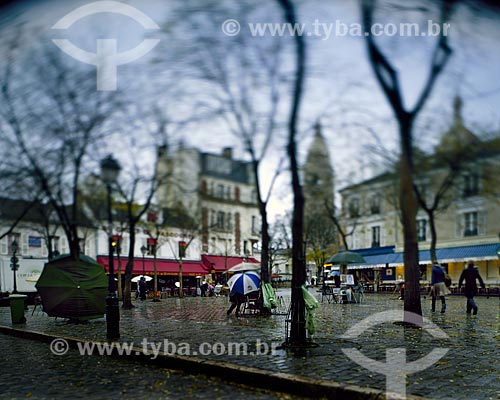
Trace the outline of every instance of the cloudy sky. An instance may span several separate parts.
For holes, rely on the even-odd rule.
[[[374,159],[373,145],[395,155],[398,146],[396,125],[390,109],[375,80],[367,59],[364,38],[343,33],[344,26],[352,27],[359,22],[358,1],[339,1],[326,2],[310,0],[297,2],[299,19],[308,30],[305,37],[308,48],[306,92],[302,103],[300,157],[304,160],[312,132],[310,127],[319,118],[323,125],[337,179],[336,188],[367,178],[382,169],[381,159]],[[440,78],[417,124],[416,137],[423,148],[431,149],[451,121],[452,99],[458,93],[464,100],[463,116],[468,127],[479,132],[500,131],[500,81],[497,74],[500,69],[500,21],[487,14],[479,16],[462,7],[458,9],[450,22],[449,39],[454,52],[444,74]],[[108,13],[88,16],[77,22],[65,32],[50,29],[64,15],[89,1],[58,0],[40,1],[18,1],[0,10],[0,32],[2,36],[21,22],[26,33],[25,47],[36,46],[52,38],[65,38],[93,53],[97,37],[117,38],[119,53],[133,48],[144,40],[145,30],[141,25],[125,16]],[[124,96],[145,104],[153,97],[161,104],[166,104],[175,115],[189,115],[193,107],[193,98],[204,95],[193,88],[171,95],[171,88],[182,82],[182,70],[171,70],[157,61],[178,53],[179,40],[168,31],[160,34],[147,30],[147,37],[159,38],[162,42],[146,56],[135,62],[118,67],[118,85]],[[419,94],[428,72],[430,52],[436,39],[383,35],[378,40],[399,71],[406,104],[411,106]],[[177,138],[208,151],[219,152],[223,146],[233,145],[238,157],[246,157],[240,146],[221,121],[210,120],[192,124],[183,132],[176,132]],[[270,2],[263,2],[265,10],[251,15],[244,22],[229,5],[226,12],[215,15],[214,26],[221,26],[226,19],[241,21],[240,35],[250,35],[249,23],[280,22],[281,11]],[[171,1],[137,0],[125,2],[141,11],[163,28],[181,17]],[[383,8],[376,20],[382,23],[417,22],[422,26],[437,15],[409,10]],[[271,202],[271,211],[275,215],[287,208],[290,202],[289,177],[284,172]],[[279,145],[264,162],[265,178],[274,167]],[[189,34],[182,44],[189,53]],[[203,9],[205,1],[199,0],[199,8]],[[162,94],[170,93],[163,101]],[[211,34],[223,35],[222,31]]]

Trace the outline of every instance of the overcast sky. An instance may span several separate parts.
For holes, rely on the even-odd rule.
[[[336,175],[336,189],[368,177],[380,171],[367,147],[377,144],[373,132],[381,139],[378,145],[382,145],[390,152],[396,152],[398,143],[396,125],[387,103],[375,81],[367,59],[364,38],[334,34],[339,24],[359,23],[358,1],[300,1],[298,12],[300,21],[311,27],[313,23],[329,24],[331,31],[329,36],[312,34],[306,37],[308,48],[308,76],[301,114],[301,126],[305,133],[301,136],[300,157],[304,160],[312,132],[308,129],[318,117],[322,121]],[[466,9],[459,9],[450,27],[450,38],[453,54],[444,74],[440,78],[420,118],[416,136],[423,147],[430,149],[438,139],[438,134],[451,123],[452,97],[459,93],[464,100],[463,115],[467,126],[476,131],[500,131],[500,40],[500,22],[492,18],[472,16]],[[26,46],[51,37],[65,37],[89,51],[95,51],[96,37],[111,37],[118,39],[118,51],[125,51],[138,45],[143,39],[144,29],[128,17],[112,14],[103,14],[86,17],[62,34],[49,28],[70,11],[90,1],[64,0],[40,1],[20,1],[0,11],[0,35],[10,29],[18,22],[23,21],[26,31],[32,32]],[[435,41],[431,38],[382,37],[380,41],[398,69],[407,105],[412,105],[419,94],[428,71],[430,47]],[[153,88],[160,97],[163,84],[166,93],[175,75],[163,74],[157,65],[151,68],[152,60],[159,59],[175,45],[163,34],[161,45],[139,61],[119,67],[118,84],[132,98],[140,98],[140,88]],[[197,124],[179,135],[189,144],[200,147],[207,151],[219,152],[223,146],[234,145],[238,157],[246,156],[223,124],[211,122]],[[172,15],[172,2],[147,0],[127,1],[162,26]],[[272,214],[280,213],[290,205],[289,176],[284,173],[270,204]],[[267,1],[267,19],[252,22],[280,21],[280,10]],[[394,13],[382,13],[378,19],[384,23],[399,23],[401,15]],[[417,13],[407,12],[402,14],[406,21],[422,21],[429,18]],[[176,113],[189,113],[189,100],[181,99],[182,106]],[[272,155],[263,166],[270,171],[276,158]],[[239,17],[228,12],[220,20]],[[248,27],[242,26],[241,34],[249,34]],[[164,100],[171,105],[173,98]],[[204,1],[198,2],[202,8]]]

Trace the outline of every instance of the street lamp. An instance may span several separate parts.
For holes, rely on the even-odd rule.
[[[11,244],[12,253],[11,264],[11,268],[13,272],[13,294],[17,294],[17,278],[16,273],[18,269],[19,265],[18,263],[18,259],[16,255],[18,248],[17,242],[14,240]]]
[[[108,222],[108,243],[109,265],[108,294],[106,301],[107,338],[112,339],[116,339],[120,337],[119,328],[119,321],[120,319],[118,298],[116,295],[116,286],[114,278],[113,249],[113,229],[111,200],[112,185],[116,183],[121,168],[118,162],[110,154],[100,162],[101,172],[101,178],[106,186],[107,192]]]
[[[140,250],[142,254],[142,266],[143,266],[142,270],[142,275],[144,278],[145,274],[145,255],[147,252],[147,247],[143,245],[140,249]]]

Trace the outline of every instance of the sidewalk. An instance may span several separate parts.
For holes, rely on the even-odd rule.
[[[348,329],[365,318],[382,311],[402,308],[402,302],[389,295],[367,295],[363,304],[321,304],[316,313],[318,331],[313,340],[320,346],[295,354],[281,349],[269,354],[260,354],[265,345],[281,344],[285,338],[285,316],[255,317],[226,317],[227,298],[170,298],[154,304],[150,301],[137,302],[134,310],[121,310],[121,343],[130,342],[142,348],[145,338],[149,345],[166,344],[165,339],[179,350],[189,348],[188,355],[216,362],[206,364],[206,373],[210,375],[210,368],[225,362],[275,373],[282,373],[327,381],[385,390],[385,376],[372,372],[352,362],[340,349],[353,347],[358,348],[365,356],[385,362],[386,348],[406,348],[409,361],[419,359],[438,347],[451,349],[441,360],[423,371],[407,376],[407,394],[436,399],[498,399],[500,391],[498,352],[500,340],[499,298],[478,298],[479,312],[478,316],[465,316],[465,298],[456,296],[447,298],[448,308],[445,314],[430,314],[430,299],[422,300],[424,314],[447,334],[449,339],[435,339],[423,330],[407,329],[388,323],[373,327],[362,334],[359,340],[349,341],[340,338]],[[95,320],[83,325],[66,324],[39,312],[32,316],[29,308],[26,325],[14,328],[39,332],[55,336],[72,337],[92,341],[105,341],[106,328],[105,319]],[[237,355],[219,354],[232,343],[248,343],[249,353]],[[9,308],[0,308],[0,325],[11,327]],[[289,296],[289,291],[280,290],[277,295]],[[256,347],[256,340],[261,340],[262,346]]]

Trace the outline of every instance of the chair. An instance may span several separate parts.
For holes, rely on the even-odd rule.
[[[214,287],[214,296],[219,297],[221,294],[223,286],[219,284]]]
[[[332,300],[337,304],[342,304],[343,302],[343,297],[347,297],[346,291],[340,288],[333,288],[332,293]]]
[[[240,314],[247,315],[255,315],[259,313],[260,309],[259,310],[260,291],[255,291],[257,292],[252,292],[246,295],[245,296],[245,302],[243,305],[243,309]]]
[[[321,302],[322,304],[324,300],[326,297],[327,302],[330,303],[335,300],[334,298],[334,294],[335,288],[332,289],[330,286],[324,286],[321,293]]]

